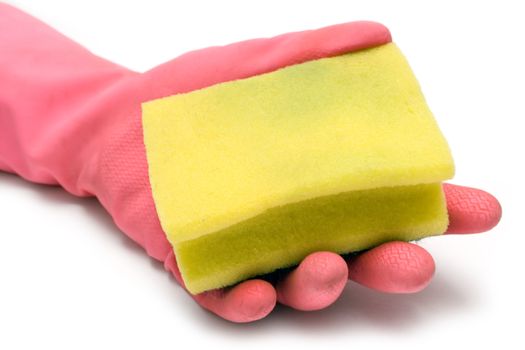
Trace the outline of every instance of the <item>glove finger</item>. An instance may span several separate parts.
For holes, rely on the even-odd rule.
[[[443,184],[443,189],[446,197],[449,217],[449,224],[446,234],[453,234],[476,233],[487,231],[494,227],[500,220],[502,213],[501,205],[495,197],[488,193],[478,189],[450,184]]]
[[[266,317],[274,308],[276,304],[276,293],[274,288],[269,282],[259,279],[253,279],[244,281],[232,287],[208,291],[197,295],[192,296],[200,306],[210,311],[227,320],[238,323],[243,323],[255,321]]]
[[[421,247],[411,243],[398,241],[392,241],[378,246],[372,249],[347,259],[349,279],[372,289],[384,292],[393,293],[412,293],[417,292],[423,289],[430,283],[435,271],[435,264],[433,258],[426,250]]]
[[[224,319],[238,323],[243,323],[255,321],[264,318],[272,311],[276,304],[276,292],[273,286],[269,282],[259,279],[253,279],[244,281],[232,287],[208,291],[197,295],[190,295],[200,306]],[[182,287],[186,289],[178,267],[175,255],[171,251],[164,263],[165,269],[172,273],[172,274]]]
[[[335,302],[341,294],[348,280],[348,269],[345,261],[340,255],[330,252],[316,252],[307,256],[299,265],[296,269],[291,272],[284,278],[276,283],[277,298],[280,303],[299,310],[307,311],[323,309]]]

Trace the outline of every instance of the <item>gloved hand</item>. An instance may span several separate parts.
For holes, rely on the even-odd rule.
[[[269,39],[258,39],[190,52],[145,73],[136,73],[95,56],[88,51],[37,20],[8,5],[0,4],[0,164],[0,170],[15,173],[30,181],[61,186],[76,196],[96,196],[123,232],[144,248],[151,257],[162,262],[184,287],[173,251],[160,225],[151,194],[141,121],[141,102],[190,91],[218,83],[257,75],[289,65],[388,43],[391,39],[388,29],[376,23],[360,22],[337,25],[316,30],[287,34]],[[413,292],[425,288],[434,272],[434,262],[428,253],[414,244],[402,242],[390,242],[345,260],[339,255],[328,252],[318,252],[306,257],[298,267],[273,284],[261,279],[245,281],[233,287],[192,296],[200,305],[226,319],[236,322],[248,322],[267,316],[277,301],[301,310],[315,310],[331,305],[340,294],[348,278],[372,288],[389,292]],[[479,232],[489,229],[498,222],[501,212],[498,202],[491,196],[478,190],[445,185],[449,208],[451,233]]]

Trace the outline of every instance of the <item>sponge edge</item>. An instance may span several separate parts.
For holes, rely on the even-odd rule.
[[[441,184],[394,187],[350,192],[317,198],[270,209],[255,217],[209,235],[175,244],[175,252],[181,273],[185,280],[191,282],[186,286],[190,292],[195,294],[209,289],[226,286],[253,276],[297,264],[307,255],[316,251],[330,251],[341,253],[363,250],[388,241],[399,240],[416,240],[432,234],[444,232],[448,224],[448,218]]]
[[[330,58],[325,58],[291,66],[266,74],[216,85],[200,90],[143,103],[144,138],[154,201],[162,226],[174,248],[182,276],[189,291],[195,293],[231,284],[251,276],[296,263],[312,250],[325,249],[342,252],[364,249],[391,239],[410,240],[444,232],[447,222],[444,201],[439,183],[453,175],[454,169],[449,149],[425,102],[418,85],[405,59],[393,43]],[[337,195],[354,199],[336,201]],[[355,198],[361,198],[360,205],[353,204]]]

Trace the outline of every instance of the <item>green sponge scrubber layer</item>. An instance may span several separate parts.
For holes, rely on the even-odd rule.
[[[232,284],[252,276],[295,264],[314,250],[330,250],[341,253],[365,249],[388,240],[411,240],[444,232],[448,223],[446,209],[440,182],[453,176],[454,168],[449,149],[425,102],[418,85],[405,59],[394,43],[330,58],[325,58],[291,66],[266,74],[216,85],[204,89],[143,103],[143,127],[153,196],[162,226],[175,250],[180,271],[189,291],[195,293]]]

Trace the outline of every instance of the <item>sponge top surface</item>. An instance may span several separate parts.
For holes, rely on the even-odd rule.
[[[219,84],[199,90],[143,103],[143,126],[153,195],[162,225],[172,243],[195,238],[249,218],[270,208],[315,197],[356,190],[439,182],[453,176],[454,168],[449,148],[424,100],[419,86],[402,54],[394,44],[390,44],[333,57],[310,61],[253,77]]]

